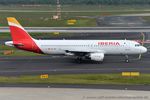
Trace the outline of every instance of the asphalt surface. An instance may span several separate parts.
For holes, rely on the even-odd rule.
[[[124,60],[124,56],[106,56],[104,62],[105,63],[99,64],[96,62],[86,60],[81,63],[77,63],[73,58],[62,56],[64,57],[54,56],[44,56],[26,57],[0,57],[0,75],[12,76],[12,75],[16,76],[17,75],[37,75],[46,73],[51,74],[71,74],[93,73],[120,73],[124,71],[138,71],[142,73],[150,73],[150,61],[149,63],[150,56],[148,55],[144,56],[144,54],[141,60],[136,59],[138,58],[136,57],[130,57],[131,59],[130,63],[125,63]]]
[[[41,88],[74,88],[79,89],[77,88],[84,89],[106,89],[110,90],[108,89],[117,90],[135,90],[146,91],[150,91],[150,85],[114,85],[110,84],[112,85],[107,84],[103,84],[91,85],[93,84],[89,85],[83,84],[85,85],[78,84],[74,85],[76,84],[72,85],[74,84],[8,84],[4,83],[6,84],[0,84],[0,88],[3,87],[16,87],[20,88],[18,87],[27,88],[27,87],[34,88],[38,88],[36,87]]]
[[[127,27],[123,28],[123,27],[116,26],[116,27],[73,27],[75,28],[71,27],[73,28],[67,27],[25,27],[25,29],[29,32],[57,32],[72,33],[101,33],[99,32],[106,33],[111,33],[122,32],[120,33],[125,32],[150,32],[150,28],[148,27]],[[7,27],[0,27],[0,31],[1,33],[6,32],[10,32],[9,28]],[[118,23],[114,23],[117,24],[118,26]],[[103,24],[101,25],[103,26]]]
[[[35,75],[44,73],[53,74],[57,74],[84,73],[120,73],[123,71],[139,71],[143,73],[149,73],[150,71],[150,61],[149,63],[150,56],[150,52],[147,52],[149,53],[143,55],[141,60],[138,60],[138,55],[133,57],[130,56],[131,62],[129,63],[125,63],[124,61],[125,57],[123,56],[105,56],[105,59],[103,64],[97,64],[96,62],[90,61],[85,60],[80,64],[76,62],[74,58],[67,57],[63,56],[39,56],[33,57],[29,56],[25,57],[14,57],[8,56],[10,57],[5,56],[1,56],[0,59],[0,75],[4,75],[8,76],[15,75]],[[122,34],[118,33],[107,33],[109,34],[103,33],[93,33],[85,34],[79,33],[81,34],[61,34],[58,36],[53,36],[52,34],[49,38],[48,36],[43,34],[42,37],[35,36],[38,40],[39,38],[46,39],[70,39],[100,39],[98,40],[105,39],[122,39],[137,40],[141,40],[141,33],[126,33]],[[150,39],[149,33],[144,33],[146,38],[144,39],[149,40],[149,37]],[[0,41],[3,45],[5,40],[6,41],[8,40],[6,40],[5,39]],[[149,43],[144,46],[149,47]]]
[[[85,60],[81,63],[80,64],[76,62],[74,58],[67,57],[63,56],[37,56],[33,57],[29,56],[25,57],[14,57],[8,56],[10,57],[5,56],[1,56],[0,59],[0,75],[12,76],[13,75],[37,75],[45,73],[52,74],[69,74],[76,73],[74,74],[83,73],[120,73],[124,71],[138,71],[142,73],[150,73],[150,61],[149,63],[150,56],[150,52],[149,52],[146,54],[142,55],[142,59],[140,60],[138,60],[138,55],[136,56],[129,56],[131,60],[131,62],[129,63],[125,63],[124,61],[125,57],[123,56],[105,56],[105,59],[103,64],[97,64],[96,62]],[[130,33],[122,34],[118,33],[112,34],[114,33],[105,34],[99,33],[101,34],[95,33],[89,34],[85,34],[79,33],[81,34],[62,34],[58,36],[53,36],[47,37],[47,35],[46,34],[47,39],[94,39],[127,39],[141,40],[141,34],[139,33]],[[150,39],[149,33],[144,33],[146,38],[144,39],[149,40],[149,37]],[[6,40],[1,40],[2,45]],[[149,47],[149,43],[144,46]],[[38,38],[41,38],[37,36],[35,36]]]
[[[106,16],[102,17],[99,17],[97,20],[97,25],[101,27],[107,27],[105,26],[109,27],[107,26],[112,27],[130,27],[132,28],[131,29],[135,29],[131,27],[137,27],[139,28],[136,28],[138,31],[142,29],[140,28],[146,26],[144,27],[148,27],[150,25],[149,21],[145,20],[143,17],[137,16]],[[130,30],[130,28],[128,29]]]

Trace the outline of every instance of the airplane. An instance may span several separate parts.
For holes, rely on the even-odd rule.
[[[126,59],[125,58],[125,62],[129,62],[128,55],[137,54],[142,54],[147,52],[147,48],[139,44],[138,42],[129,40],[38,40],[31,37],[28,33],[20,24],[14,17],[8,17],[7,19],[9,26],[12,39],[12,41],[9,41],[5,42],[5,45],[15,47],[19,49],[31,52],[42,54],[52,55],[52,54],[56,55],[60,55],[75,56],[77,61],[81,61],[84,59],[89,59],[93,61],[99,62],[103,62],[105,55],[110,55],[108,54],[116,55],[120,54],[121,55],[125,55]]]

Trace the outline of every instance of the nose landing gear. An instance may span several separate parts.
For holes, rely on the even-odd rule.
[[[126,57],[125,62],[128,63],[129,63],[129,56],[127,55],[125,55],[125,59]]]

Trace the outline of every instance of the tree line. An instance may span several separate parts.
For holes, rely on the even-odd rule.
[[[127,5],[140,4],[150,4],[150,0],[60,0],[61,4],[82,4],[93,5],[97,4],[98,5],[102,4],[105,5],[122,5],[120,4],[125,5],[129,4]],[[7,4],[5,5],[12,4],[52,4],[52,5],[56,4],[56,0],[0,0],[0,4]]]

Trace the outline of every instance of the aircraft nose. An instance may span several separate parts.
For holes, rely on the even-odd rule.
[[[144,53],[148,52],[147,51],[147,48],[143,47],[142,48],[141,52]]]

